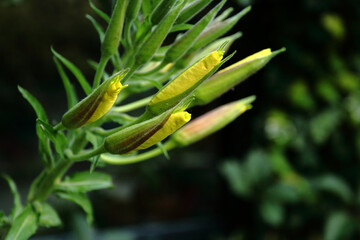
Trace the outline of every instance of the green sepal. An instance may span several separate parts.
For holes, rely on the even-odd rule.
[[[174,32],[188,30],[192,28],[194,26],[191,24],[176,24],[178,25],[173,25],[173,26],[170,31],[170,32]]]
[[[83,209],[86,214],[87,221],[90,226],[93,222],[93,211],[91,203],[88,198],[84,193],[68,192],[56,192],[56,196],[59,198],[66,200],[71,201],[78,205]]]
[[[55,209],[47,203],[43,202],[42,204],[41,202],[40,209],[41,207],[39,214],[40,215],[39,220],[39,226],[48,228],[53,227],[57,227],[62,225],[62,223]]]
[[[245,62],[244,64],[239,65],[232,68],[231,66],[223,71],[218,72],[210,78],[194,91],[193,95],[195,99],[192,106],[199,105],[204,105],[210,102],[228,91],[237,85],[262,68],[274,57],[285,50],[284,48],[277,51],[272,52],[271,54],[265,57],[259,58],[252,61]]]
[[[192,52],[201,48],[209,44],[219,37],[226,33],[245,15],[251,10],[251,7],[249,6],[234,16],[224,21],[215,21],[218,19],[215,19],[213,23],[212,23],[202,32],[189,51]]]
[[[180,3],[176,5],[173,10],[168,13],[155,28],[154,30],[146,40],[141,46],[137,52],[135,60],[135,66],[140,66],[148,62],[152,58],[163,42],[169,32],[181,10],[185,4],[185,0]]]
[[[211,0],[196,0],[189,3],[185,6],[183,11],[180,14],[175,23],[178,24],[184,23],[191,19],[211,2]]]
[[[101,189],[112,188],[113,186],[112,179],[111,181],[111,176],[107,174],[99,172],[93,172],[91,173],[87,171],[85,172],[78,172],[70,176],[67,177],[55,186],[57,191],[70,192],[84,193],[90,191],[98,190]]]
[[[27,205],[22,211],[14,220],[4,240],[26,240],[36,232],[38,226],[37,223],[38,217],[31,205]]]
[[[208,13],[189,30],[172,44],[170,48],[167,51],[164,58],[164,62],[166,63],[175,62],[185,54],[192,46],[201,33],[208,25],[213,19],[218,12],[224,4],[225,4],[226,0],[223,0],[218,4]]]

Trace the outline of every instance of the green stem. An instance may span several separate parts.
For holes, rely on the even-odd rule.
[[[102,145],[97,148],[80,154],[74,155],[73,156],[71,152],[66,152],[66,153],[71,160],[74,161],[81,161],[85,160],[90,159],[90,158],[103,153],[106,152],[104,145]]]
[[[56,183],[69,168],[73,162],[69,159],[65,158],[60,161],[57,164],[53,169],[47,172],[45,172],[45,176],[37,183],[36,190],[31,193],[28,198],[30,202],[38,201],[42,202],[46,200],[49,195],[51,194]]]
[[[144,98],[140,100],[134,102],[121,106],[117,107],[113,107],[112,110],[114,112],[119,113],[128,112],[141,107],[146,106],[153,97],[154,96],[150,96],[145,98]]]
[[[60,131],[64,129],[65,129],[65,128],[62,123],[61,121],[60,123],[59,123],[55,126],[54,127],[55,132],[56,131]]]
[[[103,75],[103,72],[107,63],[109,59],[108,57],[101,56],[96,73],[94,78],[93,89],[94,89],[99,85],[101,80],[101,76]]]
[[[158,72],[163,68],[166,66],[166,62],[161,62],[159,65],[147,72],[140,72],[136,74],[140,76],[145,76],[150,75],[154,73]]]
[[[100,159],[105,162],[111,164],[119,165],[130,164],[140,162],[157,156],[162,154],[163,153],[161,149],[160,148],[156,148],[147,152],[132,156],[126,157],[121,156],[117,155],[110,155],[104,154],[100,156]],[[171,141],[166,142],[163,147],[167,151],[172,149],[178,145],[175,142],[170,140]]]
[[[130,70],[121,81],[122,84],[126,84],[125,83],[134,73],[138,68],[140,66],[133,66]]]

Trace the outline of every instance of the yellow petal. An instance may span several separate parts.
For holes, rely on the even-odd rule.
[[[269,56],[271,53],[271,49],[269,48],[260,51],[247,57],[232,65],[220,71],[219,71],[218,75],[219,74],[222,72],[238,66],[251,61],[261,58]]]
[[[171,115],[162,128],[142,144],[133,151],[135,151],[148,148],[157,143],[161,141],[173,133],[178,129],[188,122],[191,118],[191,114],[187,113],[189,112],[183,111],[185,112],[178,112]]]
[[[86,123],[87,124],[94,122],[100,118],[108,112],[111,108],[115,102],[118,95],[121,90],[128,86],[129,85],[122,85],[120,81],[121,77],[119,75],[115,77],[115,79],[110,82],[106,91],[102,97],[101,101],[97,107],[93,114]]]
[[[219,64],[225,51],[215,51],[205,57],[196,63],[186,70],[180,75],[168,84],[156,94],[154,98],[150,101],[149,106],[153,105],[157,103],[162,102],[181,94],[193,86],[205,76],[218,64]]]

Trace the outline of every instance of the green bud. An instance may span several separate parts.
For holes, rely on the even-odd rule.
[[[182,1],[169,12],[161,21],[147,39],[142,45],[136,54],[135,67],[140,66],[148,62],[159,48],[169,32],[173,24],[180,12],[184,6],[186,2]]]
[[[192,93],[195,98],[196,99],[192,102],[192,106],[197,105],[203,105],[208,103],[220,96],[238,84],[243,81],[266,65],[273,57],[282,52],[286,50],[284,48],[272,53],[270,49],[266,49],[252,55],[222,70],[217,73],[210,78],[205,82],[198,88]]]
[[[122,34],[124,19],[126,10],[126,6],[127,0],[117,0],[117,1],[114,8],[111,19],[105,34],[103,42],[101,48],[101,53],[103,58],[107,59],[111,57],[117,50],[120,42],[120,38]]]
[[[216,39],[229,31],[240,19],[241,18],[251,10],[251,7],[249,6],[234,16],[224,21],[216,21],[216,20],[207,27],[200,35],[189,51],[192,52],[201,48],[207,45],[212,42]]]
[[[176,24],[179,24],[184,23],[191,19],[193,17],[204,8],[212,1],[210,0],[195,0],[185,6],[184,10],[181,12],[177,20],[176,19]]]
[[[128,2],[126,13],[126,17],[127,21],[130,21],[136,18],[138,15],[142,2],[142,0],[132,0]]]
[[[62,125],[67,128],[70,129],[78,128],[95,121],[102,117],[102,116],[108,112],[115,102],[118,95],[121,90],[128,85],[123,86],[120,81],[127,73],[130,69],[126,69],[121,71],[114,76],[110,78],[105,81],[100,85],[89,95],[84,99],[77,104],[64,114],[62,120]]]
[[[157,6],[154,10],[151,16],[151,21],[153,25],[157,25],[166,14],[172,9],[175,4],[177,0],[162,0]]]
[[[192,46],[201,33],[208,25],[213,19],[218,12],[225,3],[226,1],[227,0],[223,0],[206,15],[195,25],[182,36],[174,43],[171,46],[166,53],[164,58],[164,62],[167,63],[174,62],[184,55]]]
[[[198,141],[223,128],[230,123],[247,110],[251,109],[251,102],[255,101],[255,96],[251,96],[246,98],[224,105],[213,110],[193,120],[188,124],[184,127],[180,129],[171,136],[171,140],[175,142],[180,146],[186,146]]]

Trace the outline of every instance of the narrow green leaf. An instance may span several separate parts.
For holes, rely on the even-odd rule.
[[[78,101],[74,87],[67,76],[63,68],[58,60],[54,57],[53,56],[53,61],[54,61],[60,76],[63,82],[63,83],[66,93],[68,104],[68,109],[69,109],[75,105]]]
[[[19,86],[18,85],[18,89],[22,95],[30,104],[34,110],[38,118],[45,122],[49,121],[47,119],[47,117],[45,111],[39,101],[26,90],[23,88]]]
[[[66,192],[57,192],[56,195],[58,197],[65,200],[71,201],[78,205],[83,209],[87,216],[87,220],[89,224],[92,224],[93,220],[93,212],[91,204],[89,200],[85,194],[84,193]]]
[[[314,186],[319,190],[330,192],[336,195],[342,199],[345,203],[350,203],[350,202],[353,198],[353,193],[347,184],[344,180],[335,175],[323,175],[314,180]]]
[[[45,122],[44,122],[39,119],[36,120],[36,121],[38,125],[45,135],[53,142],[57,153],[63,156],[63,154],[67,146],[67,141],[65,136],[62,132],[58,131],[55,131],[53,127]]]
[[[10,177],[10,176],[4,174],[4,175],[1,176],[7,181],[11,191],[14,197],[14,205],[10,215],[10,219],[15,219],[21,212],[23,208],[20,195],[17,189],[17,187],[15,183]]]
[[[87,14],[86,17],[89,21],[90,20],[93,25],[99,36],[100,41],[102,44],[105,34],[103,29],[98,23],[92,16]]]
[[[92,9],[93,9],[95,13],[108,23],[110,22],[110,17],[105,13],[94,5],[91,0],[89,0],[89,4]]]
[[[42,209],[39,220],[39,226],[50,228],[48,227],[55,227],[63,225],[55,209],[48,204],[46,203],[42,203],[41,205]]]
[[[157,146],[161,151],[168,161],[169,159],[170,161],[170,157],[167,150],[165,149],[163,144],[161,143],[163,142],[159,142],[156,144]]]
[[[184,9],[180,14],[177,20],[176,19],[176,24],[184,23],[191,19],[205,7],[212,1],[210,0],[197,0],[193,1],[189,1],[189,4],[186,5]]]
[[[354,231],[357,224],[354,221],[346,212],[342,211],[338,211],[332,213],[327,217],[325,225],[324,234],[324,240],[339,240],[348,239],[348,236],[352,236],[351,235]]]
[[[61,61],[72,73],[76,78],[80,84],[84,91],[87,95],[91,93],[92,89],[85,77],[79,69],[71,62],[58,53],[51,47],[51,50],[55,57]]]
[[[191,24],[176,24],[178,25],[173,25],[173,26],[170,31],[170,32],[174,32],[188,30],[194,26]]]
[[[71,176],[66,178],[56,186],[57,190],[67,191],[74,192],[78,192],[82,193],[90,191],[113,187],[112,181],[110,176],[107,174],[99,172],[91,172],[93,173],[85,172],[78,172]]]
[[[5,240],[26,240],[36,232],[38,226],[37,225],[37,216],[30,205],[28,205],[14,220],[10,229],[8,233],[5,238]]]

